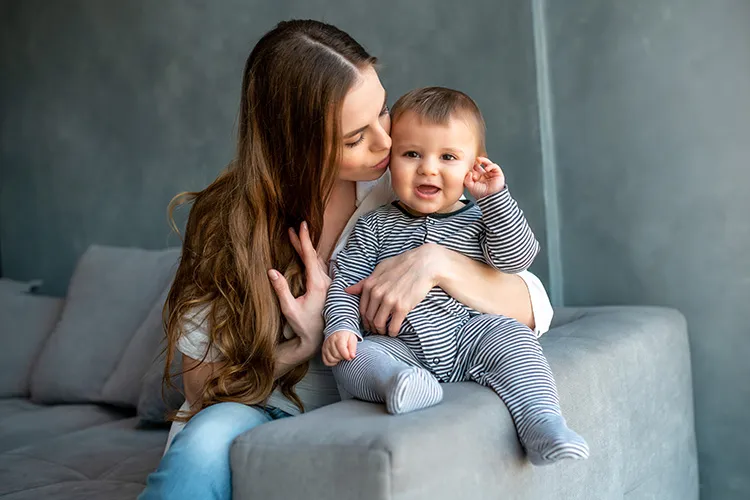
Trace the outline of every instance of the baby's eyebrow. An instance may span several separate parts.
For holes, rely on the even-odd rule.
[[[443,149],[443,152],[448,152],[452,153],[465,154],[464,150],[460,148],[449,147]]]

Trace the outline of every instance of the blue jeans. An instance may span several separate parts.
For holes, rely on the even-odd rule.
[[[175,437],[170,447],[163,457],[157,470],[148,476],[146,489],[137,497],[141,500],[194,498],[203,499],[231,499],[232,493],[230,458],[230,448],[235,438],[255,427],[273,420],[289,417],[288,413],[273,407],[263,408],[228,402],[211,406],[197,413]]]

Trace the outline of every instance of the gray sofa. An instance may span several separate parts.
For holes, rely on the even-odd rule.
[[[470,383],[445,386],[445,401],[434,408],[398,417],[388,416],[380,406],[354,401],[341,402],[304,415],[264,425],[238,438],[231,451],[235,499],[310,499],[629,499],[690,500],[698,497],[690,363],[685,321],[679,313],[666,308],[612,308],[558,309],[552,330],[541,341],[554,371],[568,422],[590,442],[591,459],[536,469],[525,461],[506,408],[491,391]],[[65,300],[29,294],[29,285],[0,280],[0,497],[4,500],[37,499],[132,499],[141,491],[148,473],[157,466],[168,434],[162,418],[167,408],[181,404],[178,392],[167,392],[163,403],[159,378],[162,371],[160,309],[178,257],[178,252],[92,247],[79,260]]]

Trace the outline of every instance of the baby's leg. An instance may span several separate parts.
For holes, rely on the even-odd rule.
[[[586,459],[589,454],[588,445],[582,437],[568,428],[562,414],[553,375],[535,334],[529,328],[513,319],[500,316],[484,315],[475,318],[465,325],[459,336],[470,351],[467,355],[466,364],[468,378],[493,389],[505,403],[513,419],[521,442],[531,462],[536,465],[550,464],[562,459]]]
[[[350,361],[343,361],[333,368],[334,376],[342,388],[358,399],[372,402],[385,403],[387,411],[392,414],[401,414],[425,408],[439,403],[443,396],[442,388],[434,376],[420,365],[416,357],[397,337],[367,337],[357,345],[356,357]]]

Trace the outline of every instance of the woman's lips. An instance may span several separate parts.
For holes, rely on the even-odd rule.
[[[382,169],[386,168],[389,165],[390,161],[390,155],[388,155],[380,162],[373,167],[375,169]]]
[[[430,185],[420,185],[415,188],[415,193],[419,198],[426,199],[432,199],[441,191],[438,187]]]

